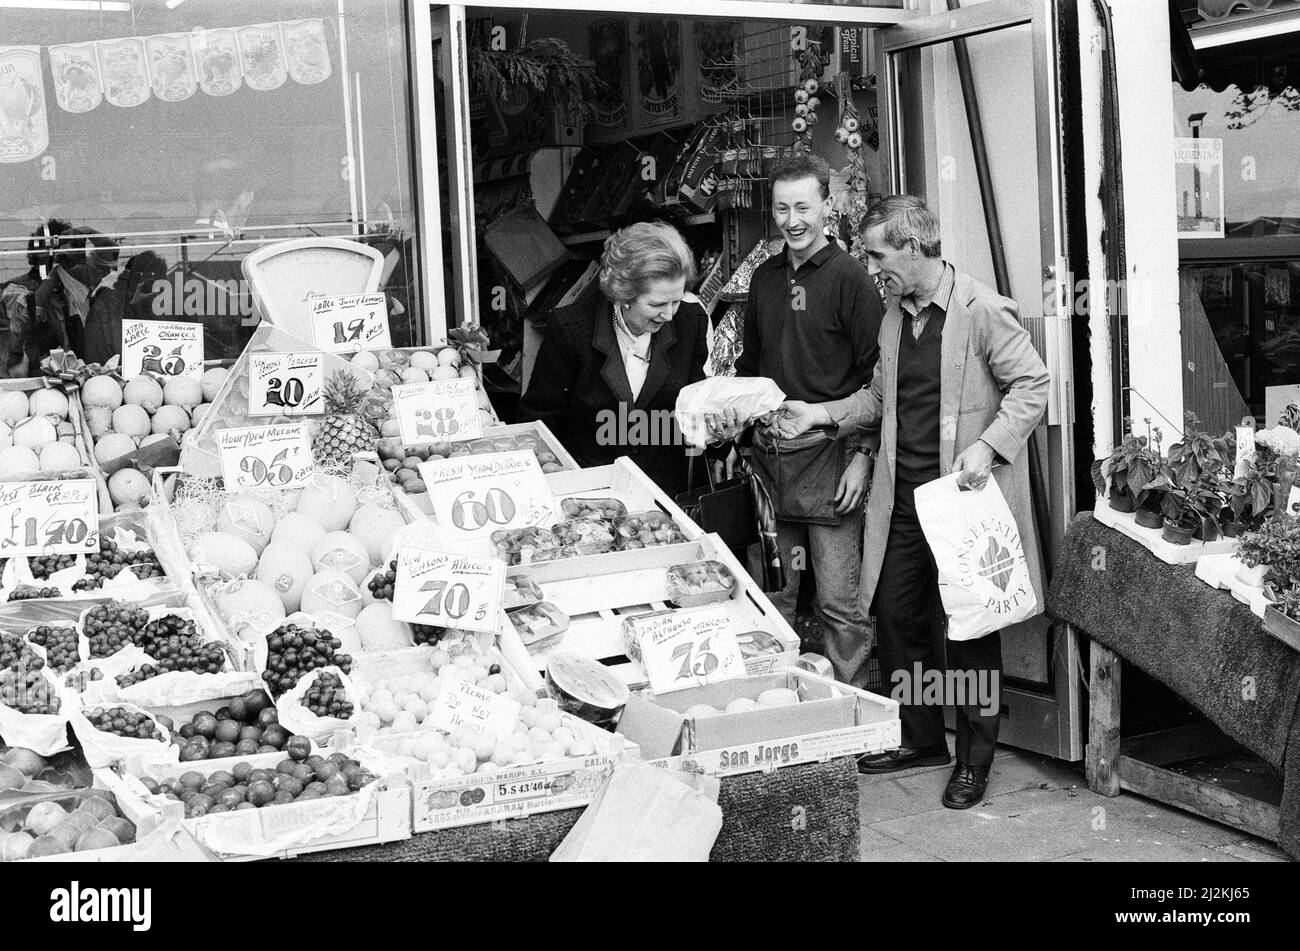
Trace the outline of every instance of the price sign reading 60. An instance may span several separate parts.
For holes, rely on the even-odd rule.
[[[463,492],[458,495],[452,505],[452,523],[461,530],[476,531],[490,523],[501,526],[508,524],[514,519],[517,513],[517,507],[512,497],[503,489],[494,486],[483,493],[473,490]]]

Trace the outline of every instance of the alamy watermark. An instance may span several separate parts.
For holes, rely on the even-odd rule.
[[[141,932],[151,930],[152,889],[148,888],[84,888],[74,879],[68,888],[57,888],[51,891],[50,921],[57,923],[130,923],[134,931]]]
[[[925,669],[918,660],[911,670],[894,670],[891,675],[891,699],[903,705],[916,706],[954,706],[977,707],[982,716],[993,716],[1000,709],[1000,672],[995,670],[955,670]]]

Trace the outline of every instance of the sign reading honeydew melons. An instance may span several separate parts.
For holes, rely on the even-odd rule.
[[[313,300],[309,306],[315,344],[323,351],[334,353],[376,349],[392,347],[385,296],[381,294],[332,297]]]
[[[394,412],[397,418],[403,443],[414,444],[444,441],[453,442],[475,439],[482,437],[482,422],[478,408],[478,396],[475,379],[458,378],[453,380],[443,380],[394,386],[392,390]]]
[[[548,527],[555,522],[555,500],[534,454],[526,450],[430,460],[419,465],[420,476],[427,488],[437,522],[449,539],[472,539],[490,535],[493,531],[530,526]]]
[[[0,483],[0,557],[53,554],[82,554],[99,550],[97,494],[94,480],[77,480]]]
[[[324,413],[323,386],[323,354],[319,352],[250,354],[248,398],[249,402],[249,417],[318,415]]]
[[[499,606],[503,597],[505,566],[502,560],[412,548],[401,548],[398,553],[393,598],[393,617],[406,622],[493,633],[498,631],[501,620]]]
[[[162,382],[182,375],[201,381],[204,372],[204,343],[202,323],[124,319],[122,323],[121,376],[128,381],[147,373]]]
[[[307,423],[289,424],[220,430],[216,434],[226,492],[236,492],[257,488],[281,488],[306,485],[311,480],[313,465]]]

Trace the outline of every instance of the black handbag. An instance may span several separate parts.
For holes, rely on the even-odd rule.
[[[704,465],[709,487],[696,489],[694,485],[695,466],[699,456],[689,455],[688,461],[687,491],[677,494],[675,501],[693,521],[705,531],[717,533],[728,547],[739,552],[759,539],[758,525],[751,491],[745,477],[736,478],[715,484],[711,468],[706,461]]]

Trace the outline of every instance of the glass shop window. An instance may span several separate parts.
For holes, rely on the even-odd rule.
[[[402,0],[283,0],[274,4],[239,0],[104,0],[91,10],[51,9],[38,4],[0,10],[0,282],[26,273],[28,238],[51,218],[94,233],[73,237],[66,265],[94,291],[85,307],[91,320],[154,316],[203,322],[208,359],[238,356],[257,321],[239,265],[247,253],[271,241],[317,235],[351,238],[373,246],[386,256],[381,288],[387,293],[394,344],[422,341],[408,98],[407,48]],[[118,332],[86,337],[86,346],[104,350]],[[102,292],[116,294],[116,305],[91,312]],[[105,353],[81,354],[102,363]]]

